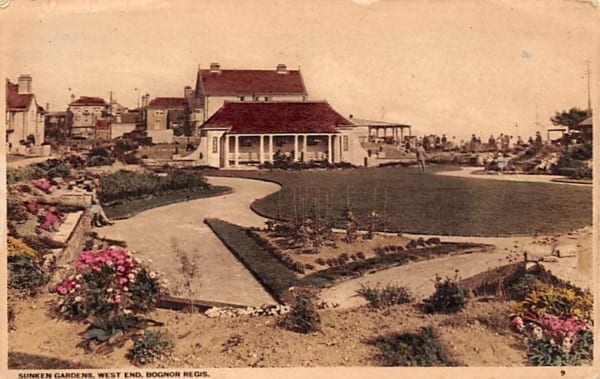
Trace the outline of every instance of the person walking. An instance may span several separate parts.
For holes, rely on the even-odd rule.
[[[419,172],[421,173],[425,173],[426,152],[422,145],[418,144],[416,149],[416,153],[417,163],[419,168]]]

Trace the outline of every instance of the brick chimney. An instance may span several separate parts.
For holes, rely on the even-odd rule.
[[[210,68],[210,72],[213,73],[217,73],[217,74],[221,73],[220,64],[218,63],[211,63]]]
[[[23,74],[19,76],[18,81],[18,94],[28,94],[32,93],[32,77],[27,74]]]
[[[188,99],[188,98],[192,97],[193,93],[191,86],[185,86],[184,89],[184,98]]]
[[[288,74],[287,66],[284,64],[278,64],[276,68],[276,70],[278,74]]]

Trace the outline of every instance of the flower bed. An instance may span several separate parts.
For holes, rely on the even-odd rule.
[[[593,301],[591,292],[578,290],[571,286],[555,283],[545,283],[534,278],[528,285],[523,299],[512,304],[513,313],[510,319],[510,323],[513,329],[525,335],[525,340],[528,350],[528,361],[531,366],[558,366],[591,364],[593,353],[593,336],[592,305]]]

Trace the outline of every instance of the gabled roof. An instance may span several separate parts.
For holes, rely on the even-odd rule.
[[[12,83],[7,78],[6,83],[6,106],[7,110],[28,110],[34,98],[34,94],[18,94],[18,84]]]
[[[277,70],[251,70],[247,69],[241,70],[220,70],[217,72],[212,72],[208,69],[200,69],[198,72],[197,86],[196,90],[203,95],[218,96],[250,96],[254,95],[258,96],[291,95],[306,96],[307,93],[300,70],[286,70],[286,73],[278,73]]]
[[[149,102],[148,108],[185,108],[187,104],[185,98],[181,97],[158,97]]]
[[[69,104],[71,106],[106,106],[107,104],[104,99],[99,97],[95,97],[81,96],[80,98],[74,101]]]
[[[204,126],[220,126],[229,127],[229,133],[236,134],[281,133],[337,133],[336,126],[353,125],[338,113],[325,101],[318,102],[227,102],[211,117],[205,122]]]
[[[593,116],[589,116],[589,117],[582,121],[577,125],[581,126],[592,126],[593,124]]]

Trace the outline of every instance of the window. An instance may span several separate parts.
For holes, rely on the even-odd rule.
[[[157,110],[156,112],[155,110],[155,115],[157,116],[165,114],[164,113],[164,111],[162,110]]]
[[[348,137],[349,136],[345,135],[343,137],[343,151],[348,151]]]
[[[240,99],[240,101],[244,101],[245,97],[244,99],[244,96],[242,96],[238,99]]]
[[[159,120],[155,120],[154,127],[155,130],[159,130],[161,125],[161,121]]]
[[[218,137],[213,137],[212,140],[212,152],[214,153],[218,153]]]

